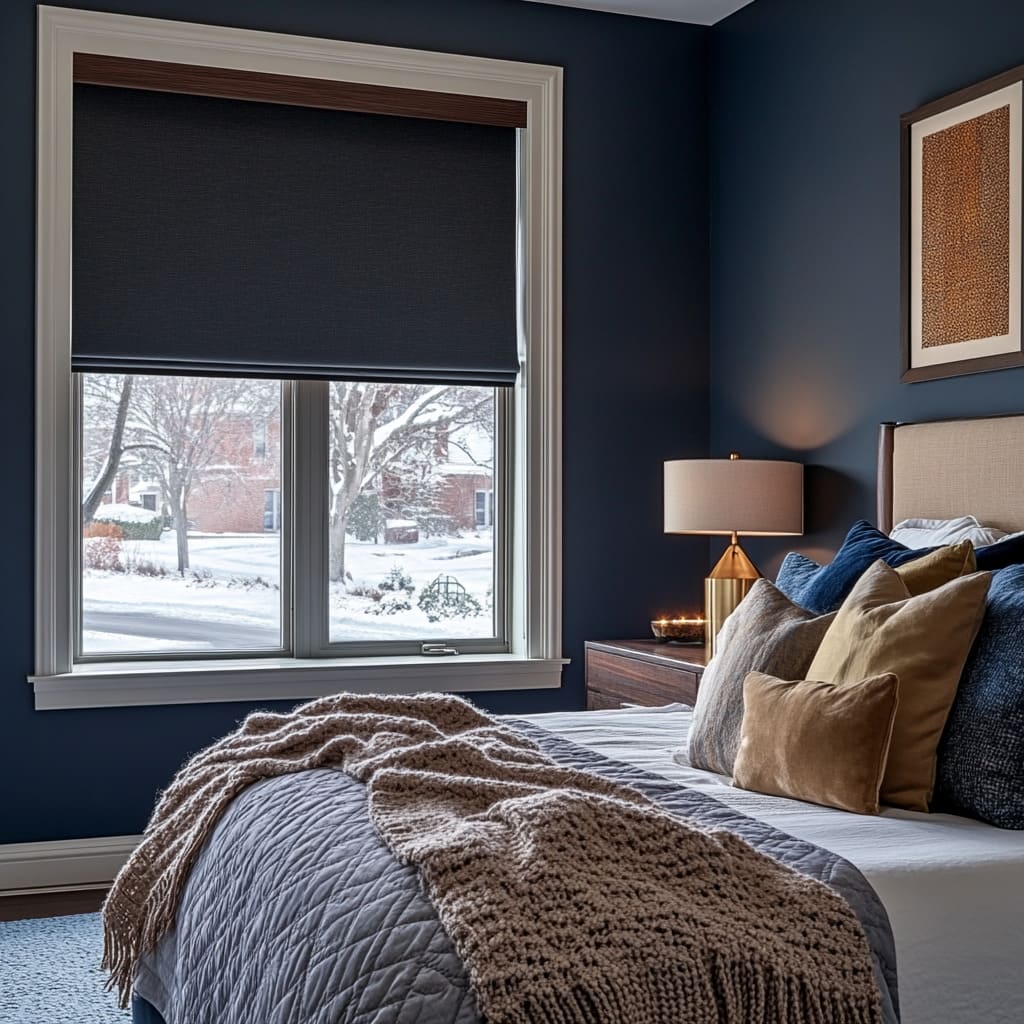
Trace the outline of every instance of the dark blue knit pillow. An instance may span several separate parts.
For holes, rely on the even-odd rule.
[[[789,552],[785,557],[779,569],[775,583],[776,587],[793,602],[799,605],[802,592],[808,586],[812,579],[822,567],[819,563],[798,552]]]
[[[1015,565],[993,574],[984,620],[967,662],[938,753],[937,780],[933,809],[962,814],[1008,829],[1024,829],[1024,565]]]
[[[996,571],[1012,565],[1018,565],[1024,563],[1024,535],[1010,537],[997,543],[981,547],[976,550],[977,565],[978,571]]]
[[[894,567],[916,559],[936,549],[928,548],[914,550],[889,538],[869,523],[863,520],[856,523],[849,531],[840,549],[830,564],[812,569],[817,564],[802,556],[788,555],[781,568],[776,585],[791,600],[805,609],[819,615],[835,611],[848,595],[863,572],[879,559]]]

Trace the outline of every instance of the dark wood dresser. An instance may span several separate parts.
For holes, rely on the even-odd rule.
[[[585,667],[588,710],[619,708],[626,705],[658,706],[676,702],[693,705],[707,660],[706,648],[702,645],[694,646],[660,642],[653,640],[590,641],[585,642]]]

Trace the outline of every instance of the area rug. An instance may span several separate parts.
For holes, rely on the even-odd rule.
[[[102,949],[101,915],[91,914],[0,922],[0,1023],[5,1024],[123,1024],[131,1018],[130,1011],[117,1009],[115,993],[104,991],[106,976],[99,966]]]

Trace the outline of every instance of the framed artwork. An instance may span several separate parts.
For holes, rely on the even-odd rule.
[[[1021,323],[1022,204],[1022,66],[926,105],[901,117],[901,311],[902,323],[901,372],[903,381],[913,382],[1024,365]]]

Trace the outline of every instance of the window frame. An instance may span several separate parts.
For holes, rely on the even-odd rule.
[[[388,641],[332,640],[330,632],[329,581],[323,572],[322,586],[310,587],[295,595],[293,650],[306,657],[373,657],[381,654],[418,655],[424,643],[443,642],[469,654],[507,654],[510,649],[509,599],[504,571],[512,552],[505,521],[494,536],[494,636],[470,638],[456,636]],[[299,381],[294,383],[297,419],[293,421],[295,499],[302,497],[309,514],[292,528],[297,556],[306,567],[303,578],[313,579],[314,567],[327,565],[329,549],[328,527],[329,485],[328,479],[330,386],[324,381]],[[516,474],[506,474],[506,453],[499,449],[509,433],[506,423],[514,429],[514,411],[509,388],[495,389],[496,436],[495,467],[498,481],[509,486],[505,506],[511,509],[515,496]],[[311,624],[310,630],[299,634],[297,624],[301,621]],[[308,554],[302,553],[306,544],[312,547]]]
[[[187,660],[221,663],[226,660],[285,657],[294,651],[293,631],[294,585],[293,555],[295,544],[292,523],[282,515],[280,528],[277,532],[279,547],[279,597],[278,606],[280,643],[277,647],[244,651],[240,650],[188,651],[178,653],[141,651],[121,654],[85,652],[83,646],[84,597],[83,592],[83,536],[78,512],[82,504],[81,440],[84,433],[84,397],[82,375],[72,373],[73,482],[71,490],[71,511],[73,518],[71,557],[72,623],[72,672],[87,673],[92,665],[171,663]],[[287,443],[294,406],[294,394],[291,382],[281,382],[279,388],[281,432],[281,449],[279,457],[280,486],[294,492],[293,446]]]
[[[38,10],[36,581],[35,672],[31,675],[36,709],[305,698],[338,691],[413,692],[427,688],[457,691],[559,687],[564,659],[561,655],[561,229],[562,69],[557,67],[42,6]],[[413,655],[330,658],[243,658],[74,664],[74,447],[70,330],[71,160],[72,60],[76,51],[413,89],[519,100],[527,104],[528,126],[519,130],[519,334],[523,369],[510,399],[515,408],[504,464],[513,466],[508,529],[508,652],[443,658]],[[308,632],[319,627],[297,605],[293,614],[295,650],[312,650]],[[314,425],[299,402],[289,455],[300,460],[303,431]],[[314,543],[292,553],[296,575],[325,552]],[[291,507],[291,516],[315,511]]]

